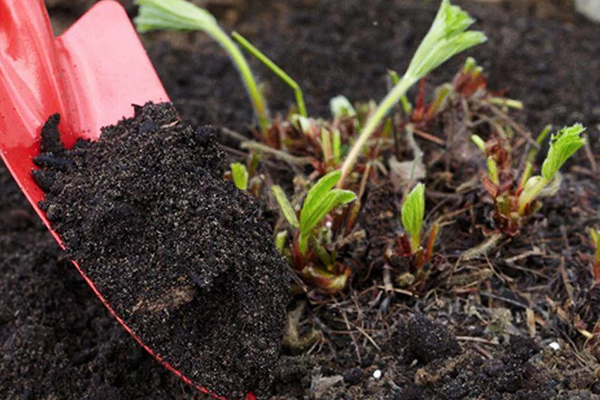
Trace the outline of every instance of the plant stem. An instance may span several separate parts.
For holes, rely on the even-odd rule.
[[[533,164],[538,153],[544,141],[552,129],[552,125],[548,124],[540,133],[536,139],[537,147],[532,147],[529,152],[527,156],[525,167],[520,183],[519,187],[523,188],[530,177],[533,170]]]
[[[518,211],[519,215],[523,215],[524,212],[527,205],[535,199],[540,193],[544,187],[548,184],[548,180],[541,176],[537,183],[531,188],[527,188],[527,184],[524,190],[518,199],[519,205]]]
[[[243,149],[249,149],[269,154],[274,156],[274,157],[286,162],[291,165],[295,165],[304,166],[311,164],[311,159],[308,157],[299,157],[291,155],[284,151],[278,150],[264,144],[249,140],[241,143],[240,146]]]
[[[351,172],[362,151],[363,147],[371,136],[375,131],[388,113],[400,99],[417,80],[417,79],[409,75],[404,75],[399,82],[394,88],[382,101],[372,116],[368,120],[358,139],[353,146],[350,152],[346,158],[341,169],[342,175],[337,187],[342,188],[346,179]]]
[[[255,112],[258,120],[259,127],[263,136],[266,136],[269,123],[269,119],[265,100],[259,89],[251,69],[238,46],[235,43],[220,27],[217,26],[213,29],[205,30],[210,36],[222,46],[229,55],[240,73],[245,86],[249,94]]]
[[[307,117],[307,113],[302,90],[299,84],[295,81],[284,71],[263,53],[240,34],[237,32],[233,32],[232,37],[243,47],[267,67],[289,86],[293,89],[298,109],[298,113],[304,117]]]
[[[415,254],[420,248],[421,244],[421,238],[420,231],[418,234],[412,235],[409,234],[410,243],[411,249],[411,254]]]
[[[427,242],[425,251],[424,255],[424,259],[427,263],[431,259],[433,252],[433,248],[440,229],[440,226],[436,221],[431,228]]]
[[[504,98],[498,97],[492,97],[488,99],[489,103],[500,106],[507,106],[505,107],[521,110],[525,107],[524,106],[522,102],[518,100]]]

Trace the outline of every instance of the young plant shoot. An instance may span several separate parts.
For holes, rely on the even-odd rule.
[[[402,224],[409,236],[410,240],[411,254],[413,254],[421,247],[421,231],[423,223],[425,211],[425,186],[420,182],[407,196],[402,207],[401,214]]]
[[[341,290],[345,287],[350,271],[349,267],[341,265],[336,260],[337,256],[331,228],[333,224],[322,224],[326,220],[331,222],[333,218],[331,214],[338,207],[349,203],[357,198],[353,192],[334,188],[341,176],[340,171],[334,171],[320,178],[309,191],[304,201],[298,218],[294,209],[280,186],[275,185],[271,188],[284,216],[291,227],[294,233],[289,253],[284,252],[288,257],[294,267],[304,279],[326,292],[331,293]],[[278,248],[285,250],[284,243],[288,235],[279,233],[276,240]]]
[[[249,173],[246,166],[240,163],[232,163],[231,165],[232,177],[233,181],[237,188],[243,191],[247,190],[248,186],[249,178]]]
[[[265,136],[269,123],[268,112],[266,102],[258,86],[250,67],[239,48],[226,32],[219,26],[215,18],[207,11],[185,0],[135,0],[140,7],[138,16],[134,20],[139,32],[145,32],[155,30],[196,31],[203,31],[216,41],[225,50],[240,73],[243,82],[249,94],[258,122],[261,131]]]
[[[346,158],[342,167],[342,177],[338,185],[342,187],[362,152],[365,145],[390,111],[414,84],[450,58],[466,50],[487,40],[486,36],[482,32],[466,30],[475,22],[467,13],[457,6],[452,6],[448,0],[443,0],[439,10],[429,31],[421,43],[412,59],[407,71],[383,100],[368,120],[359,137]]]
[[[308,243],[315,227],[333,210],[337,207],[348,203],[356,199],[356,195],[352,191],[337,189],[333,189],[341,177],[340,171],[334,171],[320,178],[309,191],[304,202],[300,215],[300,221],[296,218],[292,208],[280,187],[276,185],[272,188],[274,194],[286,218],[291,225],[299,230],[299,247],[302,254],[305,254],[308,248]]]
[[[488,170],[487,175],[484,179],[484,186],[495,202],[495,211],[494,218],[497,229],[511,236],[517,235],[523,222],[540,207],[538,198],[551,187],[559,170],[567,160],[585,144],[585,139],[580,136],[586,129],[580,124],[576,124],[570,127],[565,127],[556,134],[552,136],[548,153],[542,167],[541,175],[531,177],[532,165],[536,152],[532,151],[528,154],[527,161],[523,175],[519,180],[515,179],[511,161],[511,151],[506,146],[505,140],[495,139],[486,142],[477,135],[473,135],[471,139],[483,153],[486,157]],[[540,134],[537,140],[539,145],[549,132],[549,127]]]
[[[519,207],[518,209],[519,215],[523,215],[532,202],[538,197],[544,188],[548,185],[565,162],[585,144],[585,139],[580,136],[586,129],[580,124],[576,124],[570,127],[564,127],[557,135],[553,135],[551,139],[549,152],[542,166],[542,172],[540,176],[535,176],[528,179],[519,198]]]
[[[388,248],[385,255],[388,265],[397,265],[408,266],[407,270],[397,270],[398,276],[398,282],[401,287],[410,287],[416,290],[422,289],[426,282],[428,271],[425,267],[425,264],[430,262],[433,252],[433,247],[439,231],[439,225],[435,222],[431,228],[425,246],[423,247],[422,237],[423,225],[425,214],[425,185],[419,182],[406,197],[401,209],[401,217],[402,225],[406,233],[397,237],[393,245]],[[408,259],[408,262],[394,262],[398,258]]]
[[[237,32],[233,32],[232,37],[245,49],[261,62],[274,73],[294,91],[298,114],[303,117],[308,117],[305,104],[302,90],[299,84],[294,80],[290,76],[263,53],[240,34]]]

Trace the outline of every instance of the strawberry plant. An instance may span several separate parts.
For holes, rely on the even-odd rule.
[[[448,0],[443,0],[439,10],[429,31],[419,46],[407,70],[369,118],[359,137],[346,158],[342,167],[342,178],[339,185],[342,186],[349,175],[361,152],[366,143],[377,129],[385,117],[391,110],[405,95],[409,88],[440,65],[455,55],[487,40],[486,36],[480,32],[466,30],[475,22],[470,16],[457,6],[452,6]]]
[[[385,257],[388,265],[402,265],[407,266],[406,271],[398,271],[400,274],[397,280],[399,286],[419,290],[423,288],[429,271],[425,267],[432,259],[434,245],[439,231],[439,226],[436,222],[431,226],[426,241],[422,240],[422,235],[425,212],[425,185],[419,182],[406,197],[401,209],[401,219],[404,232],[396,237],[392,245],[386,250]]]
[[[327,293],[333,293],[344,288],[351,273],[350,266],[338,260],[337,253],[339,247],[343,242],[344,232],[340,232],[340,221],[346,213],[336,215],[331,213],[337,208],[355,200],[356,196],[353,192],[334,188],[341,176],[340,171],[333,171],[324,176],[316,182],[308,192],[304,200],[298,217],[294,208],[291,204],[280,186],[274,185],[271,189],[287,222],[292,233],[291,238],[287,237],[287,230],[280,231],[277,236],[277,247],[303,279],[308,283]],[[355,219],[355,211],[354,217],[347,221],[344,227],[351,227]],[[349,206],[349,212],[353,207]]]
[[[475,22],[468,14],[458,7],[450,4],[449,0],[443,0],[432,25],[412,59],[408,69],[378,106],[374,107],[369,102],[358,114],[350,104],[339,97],[332,100],[333,122],[310,118],[307,114],[300,86],[270,59],[238,33],[234,32],[232,38],[223,31],[209,12],[183,0],[137,0],[141,10],[135,21],[140,32],[158,29],[181,30],[199,30],[208,34],[222,46],[234,62],[250,95],[258,120],[262,140],[272,147],[294,154],[298,151],[311,153],[311,162],[320,175],[338,167],[343,173],[338,185],[342,187],[361,156],[365,155],[373,161],[380,152],[380,145],[377,141],[369,143],[372,137],[391,135],[391,125],[380,128],[386,116],[398,101],[404,101],[408,89],[440,65],[457,54],[485,41],[484,33],[466,30]],[[241,45],[270,69],[294,90],[298,114],[291,113],[285,120],[270,122],[265,101],[249,66],[233,39]],[[371,174],[377,165],[360,165],[357,172]]]
[[[516,177],[512,165],[510,144],[507,139],[499,137],[486,142],[480,137],[476,135],[472,136],[473,141],[486,157],[487,173],[483,180],[484,187],[494,201],[495,208],[493,218],[498,230],[508,235],[513,236],[517,235],[526,219],[542,207],[539,198],[556,192],[556,185],[560,183],[559,170],[568,159],[584,145],[585,141],[581,136],[585,129],[581,124],[576,124],[570,127],[565,127],[550,139],[550,148],[543,164],[540,175],[531,176],[532,166],[530,156],[527,165],[521,177]],[[540,135],[541,139],[547,134],[546,130]]]
[[[140,7],[138,16],[134,20],[139,31],[144,32],[155,30],[201,31],[207,34],[223,47],[238,70],[250,97],[258,122],[261,132],[265,133],[269,123],[269,117],[266,102],[259,88],[251,69],[241,51],[231,38],[218,24],[215,18],[207,11],[184,0],[135,0]]]

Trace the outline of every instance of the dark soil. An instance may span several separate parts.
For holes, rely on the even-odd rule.
[[[42,130],[42,155],[34,160],[42,169],[34,174],[48,194],[41,206],[66,245],[68,255],[78,263],[103,296],[134,333],[169,363],[197,384],[223,396],[238,398],[251,389],[262,395],[269,388],[274,365],[278,360],[289,293],[289,278],[285,263],[276,251],[270,238],[270,227],[258,218],[258,204],[231,183],[221,179],[226,165],[224,155],[216,143],[214,130],[208,127],[197,130],[180,122],[174,108],[168,104],[156,105],[136,106],[136,117],[103,129],[99,142],[78,142],[71,151],[62,149],[57,128],[58,115],[51,117]]]
[[[570,324],[575,311],[590,329],[599,316],[599,292],[587,290],[590,275],[578,256],[591,251],[582,238],[585,227],[597,223],[598,176],[582,151],[557,200],[547,202],[524,236],[482,261],[457,265],[458,273],[448,285],[418,300],[401,295],[388,299],[373,285],[373,290],[304,312],[303,334],[315,329],[323,339],[304,350],[287,348],[275,371],[271,400],[315,398],[328,399],[598,399],[600,375],[594,349]],[[194,398],[193,392],[136,346],[98,301],[43,228],[2,167],[0,202],[0,350],[0,397],[10,399],[30,398],[167,399]],[[385,76],[388,67],[402,72],[432,19],[437,3],[418,0],[339,1],[298,0],[283,2],[251,1],[219,2],[220,15],[290,73],[305,89],[310,112],[328,116],[328,99],[341,93],[353,100],[380,99],[386,91]],[[491,40],[470,52],[490,75],[490,87],[524,101],[527,110],[518,116],[534,133],[547,123],[562,125],[578,121],[586,123],[593,150],[599,151],[597,125],[600,121],[600,27],[570,13],[553,14],[551,20],[532,17],[539,12],[526,5],[527,14],[513,13],[513,2],[504,1],[506,7],[486,6],[464,1],[466,7],[479,21],[477,25]],[[181,117],[198,125],[210,123],[244,131],[253,114],[234,68],[219,48],[201,34],[146,34],[145,44]],[[425,347],[425,357],[412,349],[403,329],[413,314],[426,314],[434,329],[426,343],[442,347]],[[284,111],[292,98],[290,91],[255,62],[253,66],[267,88],[271,109]],[[439,250],[447,255],[457,251],[456,243],[481,235],[462,219],[457,230],[444,230]],[[443,67],[428,82],[428,87],[453,75],[462,58]],[[437,348],[454,348],[457,339],[462,353],[434,360]],[[76,16],[68,1],[59,1],[56,9],[65,20]],[[536,318],[536,332],[528,331],[528,307]],[[561,347],[556,352],[547,345],[555,340]],[[383,371],[380,380],[372,378],[376,370]],[[363,330],[346,325],[344,317]]]

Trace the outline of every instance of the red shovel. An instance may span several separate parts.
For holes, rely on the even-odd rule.
[[[33,160],[39,153],[41,127],[50,115],[58,112],[62,115],[60,129],[64,145],[69,147],[79,138],[98,140],[101,127],[114,124],[124,117],[133,117],[132,104],[144,104],[149,101],[163,102],[169,99],[129,19],[121,5],[111,0],[101,1],[59,38],[54,37],[43,0],[0,0],[0,154],[25,195],[58,243],[64,248],[61,238],[52,229],[44,213],[37,205],[45,196],[32,178]],[[75,266],[94,292],[130,335],[156,359],[196,389],[219,399],[225,399],[211,393],[199,383],[185,376],[144,343],[124,322],[75,262]],[[250,393],[246,399],[255,399]]]

